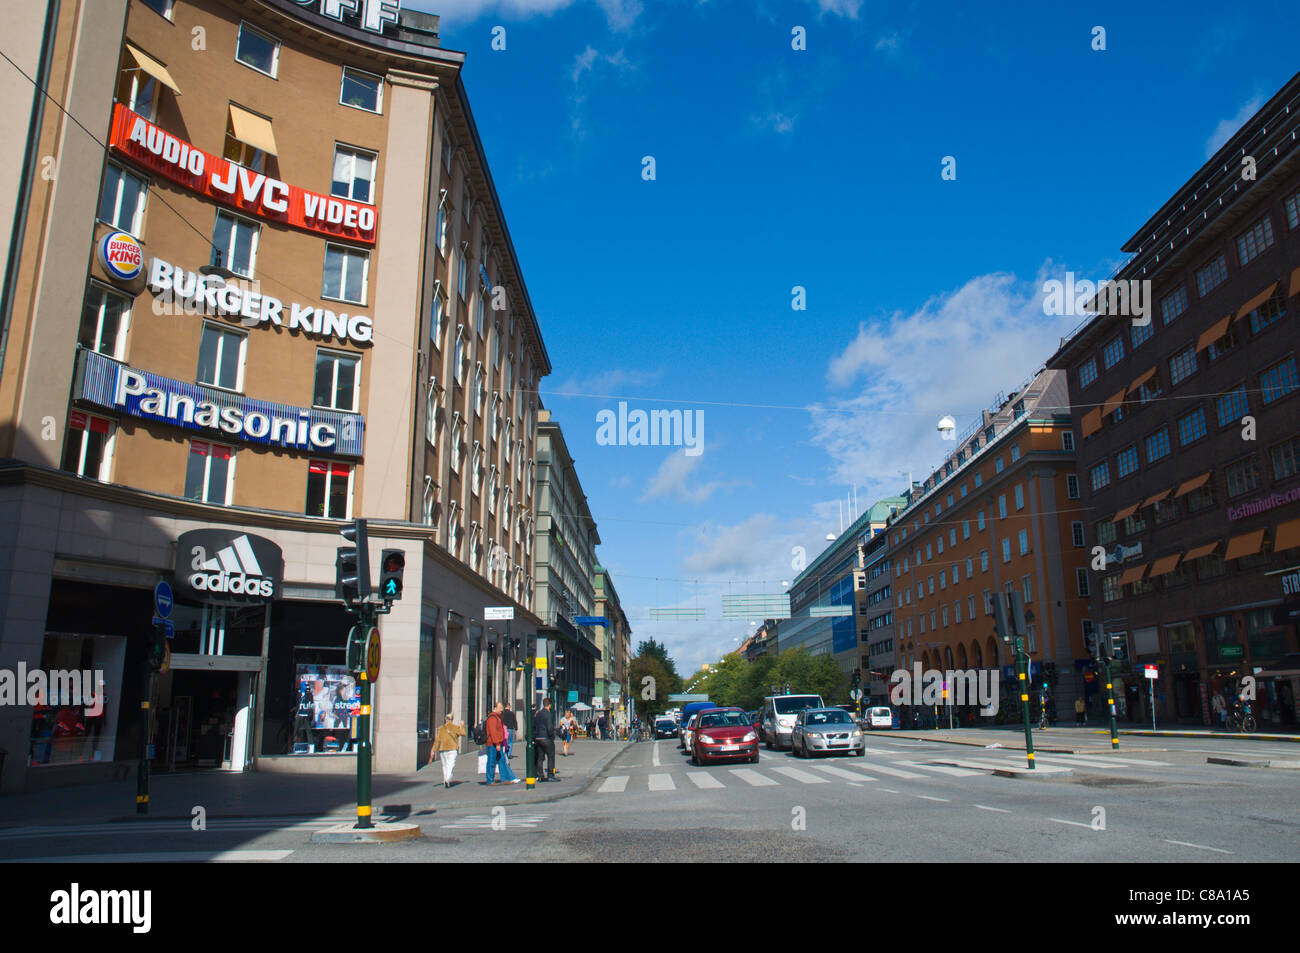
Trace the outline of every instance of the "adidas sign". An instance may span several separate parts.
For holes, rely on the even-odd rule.
[[[279,547],[267,540],[247,534],[233,535],[215,530],[199,530],[183,534],[178,543],[176,579],[182,579],[196,599],[213,602],[233,601],[240,602],[273,598],[282,567]],[[255,550],[262,550],[261,559]]]

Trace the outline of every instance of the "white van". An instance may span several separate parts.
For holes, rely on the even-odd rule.
[[[887,707],[874,707],[868,710],[867,719],[869,729],[891,729],[893,726],[893,713],[891,708]]]
[[[769,695],[765,698],[760,718],[761,739],[770,751],[775,747],[778,751],[790,747],[792,731],[799,712],[809,708],[825,708],[821,695],[812,694]]]

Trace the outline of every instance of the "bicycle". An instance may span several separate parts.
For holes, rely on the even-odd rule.
[[[1249,704],[1234,706],[1228,715],[1226,725],[1229,730],[1244,733],[1253,733],[1257,728],[1257,722]]]

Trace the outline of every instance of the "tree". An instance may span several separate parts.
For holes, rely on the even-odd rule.
[[[681,691],[681,680],[676,672],[665,666],[659,656],[652,654],[642,654],[631,660],[628,668],[632,700],[639,715],[649,718],[666,711],[671,705],[667,696]]]
[[[651,656],[657,658],[668,672],[679,681],[680,688],[680,679],[674,661],[669,655],[665,644],[649,639],[639,643],[636,653],[637,657]]]

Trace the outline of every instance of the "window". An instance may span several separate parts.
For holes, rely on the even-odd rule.
[[[1138,467],[1138,455],[1136,445],[1132,445],[1118,452],[1116,460],[1118,478],[1123,479],[1135,472]]]
[[[108,482],[111,455],[115,430],[113,422],[108,419],[73,410],[69,416],[65,447],[61,468],[76,475],[104,482]]]
[[[253,278],[254,274],[257,247],[260,228],[256,223],[235,216],[223,211],[217,211],[212,240],[213,249],[210,264],[227,269],[246,278]]]
[[[1236,239],[1236,243],[1239,265],[1244,266],[1273,244],[1273,233],[1269,216],[1265,215]]]
[[[447,298],[441,287],[441,281],[436,281],[433,289],[430,334],[433,344],[438,350],[442,350],[443,331],[446,323],[447,315]]]
[[[1002,540],[1002,552],[1003,562],[1006,563],[1010,561],[1011,557],[1011,546],[1009,537]]]
[[[1076,583],[1078,596],[1085,597],[1090,595],[1089,577],[1086,569],[1081,567],[1076,569]]]
[[[1103,461],[1090,469],[1090,481],[1091,489],[1095,491],[1108,485],[1110,481],[1107,462]]]
[[[1249,320],[1252,335],[1256,335],[1285,315],[1285,299],[1284,292],[1280,288],[1275,294],[1249,313]]]
[[[1178,518],[1180,514],[1180,508],[1179,501],[1174,499],[1166,499],[1154,503],[1154,521],[1155,525],[1162,525]]]
[[[437,210],[436,225],[437,240],[439,252],[445,257],[447,250],[448,213],[446,195],[446,190],[442,190],[441,197]]]
[[[450,465],[452,470],[458,473],[460,472],[460,461],[462,454],[463,428],[460,411],[455,411],[451,431],[451,456]]]
[[[431,378],[426,394],[426,441],[436,446],[439,418],[439,404],[440,394],[436,378]]]
[[[960,487],[960,497],[964,499],[967,495],[968,491],[967,483],[963,483]]]
[[[247,339],[245,334],[228,330],[206,322],[203,327],[200,346],[197,379],[199,383],[218,387],[226,390],[241,391]]]
[[[1282,480],[1293,476],[1300,471],[1298,464],[1300,460],[1300,437],[1296,437],[1270,448],[1270,455],[1273,467],[1275,480]]]
[[[465,351],[464,342],[464,325],[458,325],[454,357],[454,371],[456,384],[464,384]]]
[[[1103,545],[1115,542],[1116,537],[1116,528],[1114,522],[1108,519],[1104,519],[1094,524],[1094,534],[1098,544]]]
[[[1139,391],[1139,399],[1140,405],[1144,406],[1157,397],[1161,396],[1163,392],[1160,373],[1157,370],[1149,379],[1140,386]]]
[[[1131,327],[1131,335],[1132,347],[1135,350],[1153,335],[1154,324],[1149,320],[1144,324],[1133,324]]]
[[[280,42],[273,37],[254,28],[245,22],[241,22],[236,48],[235,57],[237,61],[274,78],[276,75]]]
[[[1018,444],[1011,448],[1010,453],[1010,459],[1013,463],[1019,460],[1020,456],[1020,448]]]
[[[1185,312],[1188,306],[1188,300],[1185,286],[1180,286],[1161,300],[1161,306],[1162,320],[1164,325],[1169,325]]]
[[[1082,547],[1086,545],[1084,527],[1083,521],[1071,521],[1071,534],[1073,547]]]
[[[951,547],[955,547],[957,542],[956,537],[956,528],[950,528],[949,535],[949,543]]]
[[[970,539],[971,534],[970,525],[970,520],[968,519],[963,521],[963,539],[966,540]]]
[[[1268,369],[1260,375],[1260,381],[1263,403],[1267,405],[1296,390],[1300,385],[1295,358],[1292,356]]]
[[[959,567],[955,564],[951,568],[952,578],[952,582],[954,586],[958,583],[960,576]]]
[[[1249,412],[1249,403],[1244,383],[1236,388],[1216,398],[1216,408],[1219,427],[1225,427],[1238,421]]]
[[[947,586],[947,573],[942,571],[939,575],[939,586],[940,590],[946,590]]]
[[[120,76],[117,89],[117,99],[133,111],[151,122],[157,119],[157,109],[160,87],[159,81],[138,67],[125,67]]]
[[[1124,354],[1124,349],[1122,337],[1118,335],[1104,346],[1102,354],[1104,369],[1108,370],[1120,361]]]
[[[339,103],[345,105],[376,113],[382,113],[382,96],[383,82],[382,77],[349,67],[344,67],[342,71],[341,89]]]
[[[1004,463],[1003,459],[1000,454],[995,461],[995,473],[1001,473],[1004,468]]]
[[[1062,449],[1066,451],[1073,451],[1075,448],[1074,443],[1074,439],[1072,431],[1063,431],[1061,435],[1062,437]]]
[[[1220,254],[1204,266],[1196,270],[1195,274],[1198,293],[1202,298],[1226,279],[1226,262],[1224,256]]]
[[[973,578],[973,557],[966,557],[965,561],[966,575],[967,579]]]
[[[925,557],[926,561],[931,561],[933,557],[932,544],[927,542],[926,547],[925,553],[926,553]]]
[[[1213,553],[1196,560],[1196,571],[1198,580],[1205,580],[1221,576],[1226,573],[1226,564],[1222,554]]]
[[[1033,588],[1031,575],[1024,575],[1022,578],[1022,586],[1023,602],[1027,604],[1033,601]]]
[[[165,18],[171,21],[174,0],[140,0],[143,4],[156,12]]]
[[[943,554],[944,545],[944,541],[941,533],[937,538],[937,550],[939,554]]]
[[[311,460],[309,464],[306,515],[335,519],[348,519],[351,515],[350,510],[353,467],[349,465],[333,461]]]
[[[1017,511],[1024,509],[1025,504],[1024,499],[1024,484],[1017,484],[1014,489],[1015,505]]]
[[[326,243],[321,296],[325,298],[365,305],[367,293],[369,252],[330,243]]]
[[[930,576],[928,579],[928,590],[929,594],[934,594],[935,588],[934,577]]]
[[[982,473],[976,472],[974,479],[974,484],[977,489],[982,485]]]
[[[141,234],[143,216],[148,186],[146,179],[111,162],[106,165],[98,213],[99,220],[136,236]]]
[[[1117,601],[1122,597],[1122,588],[1119,583],[1120,574],[1115,574],[1103,578],[1103,601],[1106,603]]]
[[[1171,386],[1177,385],[1197,371],[1197,356],[1194,344],[1188,346],[1169,359]]]
[[[1194,513],[1212,507],[1216,504],[1215,484],[1211,481],[1196,490],[1189,493],[1186,498],[1186,502],[1188,513]]]
[[[1145,521],[1140,509],[1125,518],[1124,523],[1124,532],[1125,536],[1131,536],[1144,531],[1146,527]]]
[[[1256,489],[1259,485],[1259,472],[1256,457],[1252,455],[1225,468],[1225,477],[1228,497],[1231,498]]]
[[[1085,388],[1097,379],[1098,373],[1095,358],[1091,358],[1080,367],[1078,373],[1080,389]]]
[[[331,189],[332,195],[367,203],[373,203],[373,190],[377,158],[375,154],[342,146],[336,144],[333,166]]]
[[[266,172],[266,154],[261,150],[239,138],[235,133],[232,119],[228,124],[223,151],[223,157],[230,161],[256,172],[262,173]]]
[[[358,405],[360,356],[321,349],[317,349],[313,397],[313,405],[343,411],[357,411]]]
[[[220,505],[229,505],[234,471],[234,448],[192,439],[187,463],[184,494],[187,499]]]
[[[975,620],[976,613],[975,604],[975,595],[969,595],[967,604],[968,612],[967,616],[971,621]]]
[[[1168,426],[1146,437],[1146,456],[1148,463],[1156,462],[1169,454],[1171,449]]]
[[[1233,350],[1238,342],[1234,325],[1230,324],[1222,337],[1211,343],[1206,347],[1207,361],[1213,362]]]
[[[129,323],[130,299],[92,281],[87,289],[78,341],[82,346],[120,360],[124,354],[126,335]]]
[[[1019,555],[1023,556],[1028,554],[1029,550],[1029,541],[1027,528],[1020,530],[1018,535],[1019,549]]]
[[[462,249],[458,269],[458,290],[459,296],[462,302],[466,299],[466,287],[468,267],[468,262],[467,258],[468,250],[467,243],[462,243]]]
[[[941,607],[941,613],[942,623],[945,628],[949,625],[949,614],[947,605],[946,604]]]
[[[998,496],[998,512],[999,518],[1005,519],[1008,514],[1005,493]]]
[[[481,415],[483,411],[485,395],[485,376],[483,366],[481,362],[477,362],[476,367],[474,398],[474,407],[477,414]]]
[[[1206,436],[1207,428],[1204,407],[1199,407],[1181,417],[1177,423],[1179,432],[1180,446],[1186,446]]]
[[[982,509],[977,512],[977,527],[980,532],[984,531],[986,527],[984,512]]]

